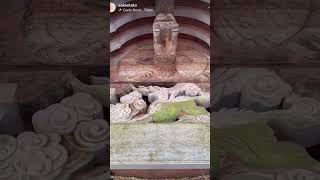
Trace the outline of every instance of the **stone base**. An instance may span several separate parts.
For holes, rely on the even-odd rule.
[[[148,170],[135,169],[131,170],[113,170],[111,173],[115,180],[119,177],[127,177],[126,179],[131,179],[133,178],[131,177],[146,179],[166,179],[171,178],[169,179],[178,178],[186,179],[186,178],[194,180],[202,180],[206,178],[209,179],[208,175],[210,175],[210,170],[206,169],[200,170],[202,169],[195,169],[191,170],[183,169],[173,169],[161,170],[157,169],[153,170],[147,169]],[[119,180],[126,180],[124,179],[126,178],[119,178]]]
[[[112,124],[110,128],[110,147],[111,169],[191,169],[210,169],[210,128],[209,124],[178,123],[166,124],[153,124]]]

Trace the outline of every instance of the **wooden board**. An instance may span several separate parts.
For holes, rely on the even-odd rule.
[[[111,169],[210,169],[210,128],[209,124],[184,124],[180,123],[164,124],[153,124],[112,124],[110,130],[110,147]]]

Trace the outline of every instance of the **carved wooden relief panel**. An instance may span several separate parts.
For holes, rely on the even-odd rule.
[[[319,2],[307,0],[300,0],[288,1],[284,0],[276,1],[271,0],[263,1],[236,1],[218,1],[213,8],[214,22],[213,28],[215,33],[215,46],[213,47],[215,52],[215,64],[299,64],[319,64],[319,26],[316,20],[319,15]]]

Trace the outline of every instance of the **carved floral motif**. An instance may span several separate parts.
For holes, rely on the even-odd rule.
[[[210,123],[210,115],[204,115],[192,116],[188,115],[190,116],[184,116],[180,117],[178,121],[176,122],[189,122],[204,123]]]
[[[61,101],[61,104],[63,104],[66,106],[73,108],[78,115],[79,121],[83,121],[97,119],[102,119],[103,117],[103,110],[102,106],[98,101],[88,94],[82,93],[78,93]]]
[[[219,179],[228,180],[246,179],[285,180],[319,179],[319,163],[306,152],[304,147],[311,147],[319,143],[318,137],[319,113],[319,101],[313,98],[303,97],[292,92],[292,87],[286,83],[274,72],[268,69],[258,68],[245,68],[241,69],[237,68],[224,69],[220,68],[213,77],[214,77],[213,95],[214,109],[212,113],[212,125],[214,129],[216,141],[215,148],[217,153],[216,156],[223,153],[224,159],[214,163],[220,164],[219,174],[221,173]],[[246,161],[251,158],[242,158],[249,157],[260,159],[258,153],[263,153],[261,165],[265,166],[260,172],[256,169],[257,163],[249,165]],[[273,158],[277,156],[276,160],[270,161],[272,166],[282,166],[276,170],[267,166],[269,158]],[[304,169],[291,169],[290,167],[300,167],[303,162],[308,162]],[[245,146],[251,147],[246,153],[242,154],[236,149],[246,150]],[[275,137],[276,133],[282,138],[286,138],[286,142],[280,141]],[[265,126],[265,132],[257,130],[257,126]],[[266,144],[271,142],[278,142],[274,146]],[[290,158],[290,166],[280,164],[287,163]],[[266,140],[266,136],[270,136],[270,140]],[[243,147],[237,146],[243,142]],[[254,127],[250,133],[250,126]],[[221,136],[221,132],[227,133]],[[288,157],[281,160],[284,156]],[[263,143],[258,146],[257,143]],[[251,134],[255,134],[254,138]],[[294,152],[296,155],[290,154]]]
[[[22,177],[38,180],[68,180],[75,172],[89,163],[94,157],[97,152],[107,147],[108,129],[108,123],[104,120],[98,118],[103,118],[103,112],[102,105],[88,94],[78,93],[70,97],[64,99],[58,104],[54,104],[43,110],[36,112],[33,117],[33,125],[35,130],[38,134],[31,132],[23,132],[16,138],[9,136],[0,136],[0,152],[5,152],[0,154],[0,179],[18,180]]]
[[[142,99],[136,99],[130,106],[130,107],[132,110],[132,115],[131,115],[132,117],[140,113],[144,113],[146,110],[147,106],[146,102]]]
[[[66,134],[71,133],[76,126],[78,119],[77,113],[72,109],[61,104],[54,104],[43,110],[36,112],[33,117],[32,120],[34,127],[35,131],[39,133],[44,132],[48,132],[62,134]]]
[[[17,150],[17,140],[13,137],[5,135],[0,135],[0,140],[1,144],[0,149],[0,179],[3,180],[12,178],[12,179],[16,176],[15,171],[15,170],[12,165],[12,160]]]
[[[0,169],[1,173],[0,178],[1,179],[17,180],[21,178],[28,178],[38,180],[46,179],[51,180],[58,176],[68,159],[68,153],[66,149],[60,143],[61,138],[56,134],[46,134],[48,135],[37,134],[33,132],[23,132],[16,138],[8,136],[1,136],[1,152]]]
[[[292,105],[289,109],[289,111],[295,113],[299,114],[316,119],[316,120],[320,118],[320,102],[313,98],[306,97],[302,97],[302,98],[297,99]]]
[[[276,108],[280,106],[282,99],[290,94],[292,90],[292,87],[281,80],[279,76],[271,72],[265,74],[262,73],[255,77],[249,80],[242,90],[241,99],[241,105],[242,107],[260,111],[272,110],[272,108]]]
[[[111,104],[110,109],[110,119],[111,123],[114,122],[124,122],[129,120],[130,116],[132,111],[128,104],[117,104],[115,105]]]
[[[142,94],[137,91],[134,91],[130,93],[121,97],[120,100],[121,103],[125,104],[129,104],[129,105],[133,103],[135,100],[140,99],[142,98]]]
[[[104,120],[91,120],[93,121],[83,122],[79,123],[79,124],[74,131],[73,136],[66,136],[65,138],[66,140],[72,147],[81,151],[90,152],[95,152],[100,150],[106,147],[108,135],[108,131],[109,127],[107,122]]]
[[[210,107],[210,94],[202,90],[198,85],[191,83],[180,83],[170,88],[155,86],[147,86],[149,87],[142,86],[136,87],[132,86],[133,92],[130,93],[121,97],[119,102],[122,102],[115,105],[111,105],[110,114],[111,112],[111,123],[128,123],[151,122],[162,122],[173,121],[174,119],[178,120],[178,119],[183,113],[192,115],[193,114],[198,116],[191,116],[187,117],[196,120],[192,122],[211,122],[207,118],[207,114],[210,114],[204,109]],[[167,110],[164,109],[169,106],[174,113],[165,117],[160,117],[161,115],[165,116]],[[148,102],[144,101],[143,97],[147,97]]]

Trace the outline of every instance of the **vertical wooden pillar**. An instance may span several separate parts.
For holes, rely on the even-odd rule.
[[[174,9],[174,0],[156,0],[156,6],[157,14],[162,13],[173,13]]]

